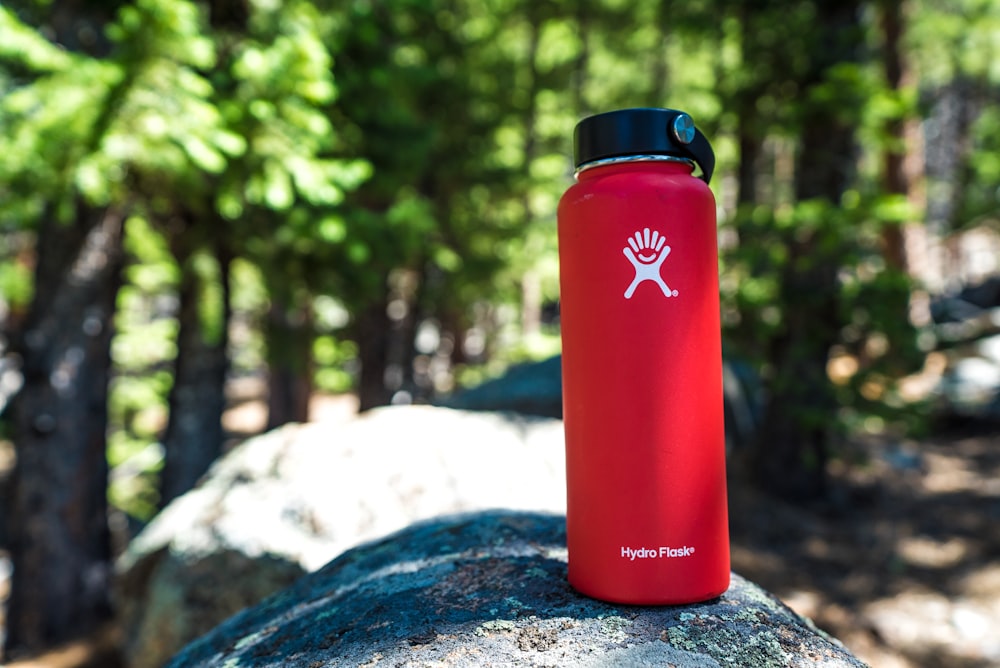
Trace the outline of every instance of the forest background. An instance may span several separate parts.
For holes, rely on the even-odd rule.
[[[932,428],[926,373],[944,349],[997,330],[942,329],[931,311],[940,299],[995,273],[1000,162],[1000,6],[987,0],[908,1],[412,0],[342,2],[254,0],[21,0],[0,5],[0,404],[3,434],[17,463],[4,486],[1,539],[14,563],[7,648],[39,648],[67,637],[108,613],[109,508],[141,522],[191,486],[223,449],[227,383],[244,376],[266,379],[270,427],[307,418],[310,395],[355,392],[362,410],[394,402],[424,402],[499,373],[510,364],[558,353],[558,267],[554,219],[557,200],[572,179],[572,127],[584,115],[626,106],[668,106],[688,111],[716,148],[725,354],[745,365],[754,379],[755,438],[745,445],[747,473],[771,493],[799,499],[823,494],[828,462],[854,434],[914,434]]]

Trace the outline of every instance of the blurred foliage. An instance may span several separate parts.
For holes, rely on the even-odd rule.
[[[780,366],[777,347],[820,343],[823,354],[803,353],[821,373],[835,359],[850,359],[851,372],[828,380],[841,418],[791,416],[829,428],[914,423],[893,383],[920,363],[916,332],[904,314],[914,283],[885,261],[886,231],[924,215],[914,200],[881,186],[884,154],[904,150],[894,124],[920,118],[928,95],[962,79],[980,102],[960,145],[961,206],[954,225],[997,218],[1000,118],[995,110],[1000,80],[1000,8],[983,0],[905,2],[903,54],[914,75],[890,86],[878,55],[886,46],[878,22],[886,2],[866,2],[856,18],[866,52],[812,77],[810,59],[817,51],[818,2],[702,0],[679,4],[655,0],[395,0],[391,2],[134,0],[100,5],[105,23],[80,27],[71,43],[52,42],[59,9],[51,2],[24,0],[0,5],[0,284],[10,329],[31,294],[33,232],[44,219],[68,220],[78,199],[126,212],[129,264],[119,296],[109,456],[115,466],[154,471],[172,380],[180,281],[193,273],[200,281],[202,331],[216,337],[228,326],[234,374],[253,373],[302,352],[318,389],[337,393],[357,386],[365,362],[389,391],[424,397],[495,374],[510,363],[558,351],[557,325],[539,314],[559,298],[554,216],[559,196],[570,180],[572,126],[584,114],[625,106],[676,106],[691,112],[717,150],[724,323],[731,348],[759,369],[770,391],[803,377]],[[845,193],[832,199],[797,200],[795,157],[807,119],[819,108],[851,128],[855,165]],[[815,299],[815,285],[801,279],[819,268],[830,271],[833,309],[804,329],[788,329],[789,319]],[[303,326],[309,344],[293,349],[264,322],[275,307]],[[122,476],[112,498],[142,516],[156,505],[148,487],[127,489]],[[230,258],[232,322],[221,307],[220,257]]]
[[[742,241],[722,253],[720,284],[725,338],[733,355],[755,362],[770,392],[808,396],[816,392],[813,378],[774,366],[781,357],[775,347],[793,347],[815,339],[831,342],[827,364],[839,358],[849,360],[839,373],[828,373],[840,412],[836,421],[827,412],[811,415],[808,401],[798,416],[790,405],[786,417],[844,433],[863,427],[895,427],[898,434],[922,427],[923,407],[903,400],[896,391],[894,381],[921,368],[925,352],[918,347],[918,331],[904,315],[914,283],[906,274],[886,267],[882,252],[882,227],[897,223],[892,214],[908,211],[896,198],[887,196],[869,200],[850,190],[839,203],[809,199],[777,210],[763,206],[743,207],[726,224]],[[789,338],[789,320],[799,313],[815,313],[815,304],[828,300],[832,308],[822,317],[805,322],[805,338]],[[822,265],[838,268],[832,294],[819,294],[815,283],[806,278]]]

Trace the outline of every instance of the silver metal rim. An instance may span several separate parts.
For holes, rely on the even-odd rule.
[[[650,161],[686,163],[693,168],[696,166],[693,160],[673,156],[650,154],[620,156],[600,159],[589,162],[579,166],[574,173],[576,177],[582,172],[596,167],[633,162]]]

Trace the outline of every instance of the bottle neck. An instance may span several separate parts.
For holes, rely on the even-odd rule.
[[[641,169],[650,167],[665,168],[669,171],[693,173],[695,163],[689,159],[663,155],[630,155],[605,158],[582,164],[576,170],[574,177],[578,180],[589,176],[596,171],[609,167],[637,168]]]

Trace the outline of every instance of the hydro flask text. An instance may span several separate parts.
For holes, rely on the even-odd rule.
[[[621,546],[621,557],[633,561],[637,558],[641,559],[656,558],[671,558],[692,556],[695,552],[695,547],[686,546],[675,548],[664,546],[657,548],[653,548],[641,547],[636,549],[624,546]]]

